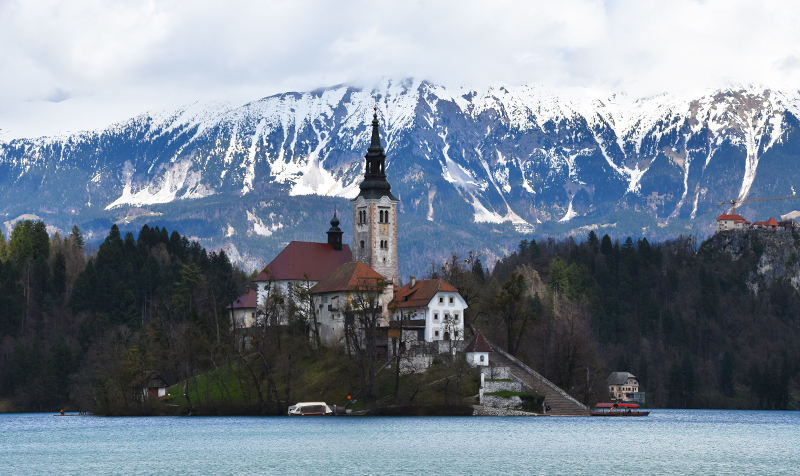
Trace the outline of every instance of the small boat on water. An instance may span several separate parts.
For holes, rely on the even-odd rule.
[[[635,403],[599,403],[595,406],[595,410],[590,414],[593,416],[616,417],[626,417],[645,416],[649,415],[650,411],[643,411],[639,410],[639,404]]]
[[[288,408],[288,415],[293,416],[328,416],[333,415],[333,412],[329,406],[324,402],[300,402]]]

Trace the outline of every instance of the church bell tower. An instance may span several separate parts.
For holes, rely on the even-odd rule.
[[[391,186],[386,179],[385,168],[385,155],[380,140],[377,107],[373,116],[371,142],[365,157],[366,161],[364,179],[360,185],[360,194],[351,201],[353,208],[353,244],[352,248],[354,260],[363,262],[395,284],[399,284],[399,278],[397,254],[397,205],[399,201],[391,194]]]

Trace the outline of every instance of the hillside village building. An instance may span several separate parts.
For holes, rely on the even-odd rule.
[[[253,280],[254,288],[230,306],[233,327],[238,329],[265,324],[257,319],[270,293],[277,292],[288,295],[300,285],[309,290],[321,340],[329,345],[343,342],[346,322],[354,317],[353,312],[370,294],[381,315],[378,332],[382,340],[378,345],[387,346],[391,328],[399,326],[399,320],[404,319],[404,337],[413,337],[412,341],[427,341],[464,340],[464,314],[467,304],[454,287],[441,280],[416,280],[412,275],[410,284],[400,287],[397,247],[397,205],[399,201],[392,193],[385,171],[385,155],[380,141],[377,112],[373,115],[371,140],[366,156],[365,172],[358,196],[351,201],[353,214],[353,247],[344,244],[338,218],[334,212],[326,243],[292,241]],[[255,300],[258,309],[250,308]]]
[[[792,219],[778,221],[771,217],[766,221],[755,221],[753,224],[739,215],[722,213],[717,219],[717,232],[736,230],[752,230],[759,229],[772,231],[785,230],[795,230],[799,225]]]

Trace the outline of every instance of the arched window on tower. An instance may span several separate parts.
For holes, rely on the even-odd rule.
[[[360,242],[360,248],[363,249],[364,249],[365,245],[365,243],[362,239]]]

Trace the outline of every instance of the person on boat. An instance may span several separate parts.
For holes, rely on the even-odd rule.
[[[65,414],[65,413],[64,409],[62,409],[61,408],[60,413],[63,417]]]

